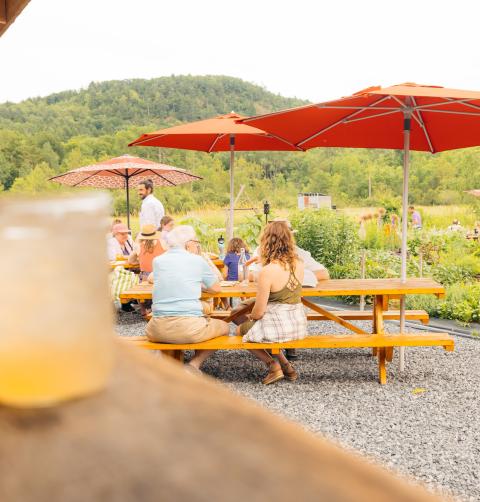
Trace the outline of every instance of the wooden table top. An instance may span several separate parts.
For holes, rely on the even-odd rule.
[[[127,269],[134,268],[139,268],[139,264],[131,264],[127,261],[129,260],[113,260],[115,261],[110,261],[110,266],[112,269],[118,267],[116,266],[121,266]]]
[[[131,264],[126,260],[115,260],[109,262],[112,269],[118,266],[121,266],[127,269],[132,268],[139,268],[139,264]],[[220,270],[224,268],[225,266],[223,261],[219,259],[216,259],[212,260],[213,264]]]
[[[74,400],[55,407],[35,410],[21,410],[0,406],[0,460],[0,500],[7,502],[98,501],[107,502],[205,500],[327,500],[333,502],[433,502],[438,499],[421,488],[416,488],[389,473],[346,452],[299,426],[276,416],[208,378],[200,378],[185,372],[181,366],[164,358],[156,358],[119,340],[115,368],[106,389],[90,397]]]
[[[410,278],[403,284],[400,279],[336,279],[319,282],[315,288],[302,288],[302,297],[356,296],[367,295],[396,295],[419,294],[433,294],[440,298],[445,295],[445,288],[434,280],[426,278]],[[251,283],[247,285],[239,284],[229,287],[222,287],[221,292],[216,294],[204,293],[203,297],[207,298],[252,297],[256,297],[256,283]],[[152,284],[139,284],[120,294],[120,298],[151,299],[152,295]]]

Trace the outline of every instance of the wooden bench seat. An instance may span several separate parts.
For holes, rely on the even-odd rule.
[[[195,344],[172,344],[151,342],[144,336],[122,338],[126,343],[146,349],[165,351],[176,359],[183,360],[183,350],[233,350],[256,349],[270,349],[274,354],[283,349],[291,348],[296,349],[361,348],[377,348],[379,371],[379,380],[381,384],[386,384],[386,361],[391,361],[393,354],[393,347],[403,346],[407,347],[422,346],[440,346],[449,351],[454,351],[454,339],[447,334],[443,333],[406,334],[338,335],[318,335],[310,336],[304,339],[279,343],[244,343],[241,336],[223,336]]]

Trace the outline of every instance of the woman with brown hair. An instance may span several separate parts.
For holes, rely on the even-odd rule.
[[[129,262],[133,264],[139,263],[140,273],[140,280],[147,280],[149,275],[153,271],[153,267],[152,263],[154,258],[164,253],[165,249],[161,243],[160,234],[156,229],[154,225],[148,224],[142,226],[140,234],[137,237],[138,243],[138,247],[129,258]]]
[[[243,336],[243,342],[250,342],[275,343],[304,338],[307,334],[306,316],[301,301],[301,294],[304,271],[304,263],[297,255],[295,251],[295,242],[292,233],[285,222],[281,221],[268,223],[262,234],[260,245],[260,256],[262,267],[258,279],[256,300],[248,320],[237,327],[237,334]],[[265,350],[256,349],[251,352],[268,365],[269,373],[263,381],[264,385],[273,383],[284,378],[293,382],[298,378],[298,374],[282,353],[273,356]]]

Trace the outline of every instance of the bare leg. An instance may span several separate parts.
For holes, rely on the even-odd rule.
[[[256,356],[259,359],[263,362],[269,367],[270,365],[274,360],[270,354],[264,350],[260,349],[249,349],[249,352]]]
[[[198,369],[200,369],[201,366],[206,359],[216,351],[214,350],[197,350],[196,349],[195,354],[188,364]]]

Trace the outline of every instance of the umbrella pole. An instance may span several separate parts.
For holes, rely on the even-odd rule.
[[[230,197],[229,220],[229,224],[228,233],[229,239],[233,239],[234,229],[234,162],[235,140],[235,135],[231,133],[230,138]]]
[[[402,233],[401,256],[401,282],[406,282],[407,276],[407,241],[408,219],[408,198],[409,176],[410,151],[411,109],[407,109],[404,113],[404,147],[403,170],[403,187],[402,210]],[[403,295],[400,302],[400,333],[405,333],[405,311],[406,307],[405,300],[405,296]],[[405,367],[405,347],[400,347],[400,371],[404,371]]]
[[[130,230],[130,210],[129,191],[129,176],[127,175],[125,179],[126,181],[126,196],[127,216],[127,226]]]

